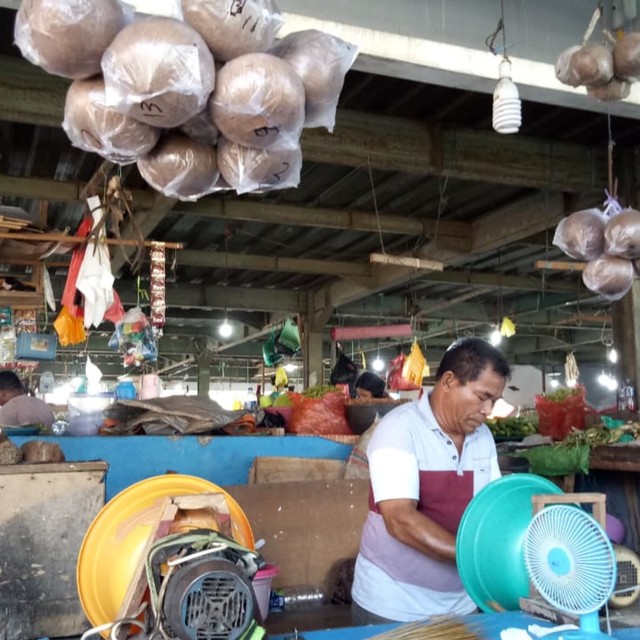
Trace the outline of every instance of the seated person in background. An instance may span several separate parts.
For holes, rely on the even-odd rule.
[[[361,400],[369,400],[373,398],[384,398],[388,397],[385,391],[385,381],[376,374],[366,371],[357,378],[355,385],[356,397]]]
[[[52,410],[44,401],[26,394],[24,387],[16,374],[10,371],[0,371],[0,426],[16,426],[36,424],[44,425],[47,429],[51,428],[55,418]]]

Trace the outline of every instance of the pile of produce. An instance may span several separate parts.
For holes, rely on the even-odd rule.
[[[488,419],[485,422],[495,438],[522,438],[537,432],[537,426],[534,419],[530,417],[507,417],[503,418]]]
[[[573,447],[586,445],[590,448],[640,439],[640,422],[631,422],[610,426],[606,423],[591,427],[583,431],[574,431],[567,435],[557,446],[568,447]],[[618,421],[609,421],[615,423]]]

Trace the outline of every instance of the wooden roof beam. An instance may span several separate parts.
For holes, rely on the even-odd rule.
[[[359,167],[368,166],[383,170],[422,175],[445,175],[455,178],[534,188],[574,191],[597,189],[607,182],[605,149],[518,136],[502,136],[491,131],[473,131],[461,129],[444,129],[415,120],[352,111],[338,110],[335,130],[332,135],[322,129],[305,129],[301,140],[304,160]],[[69,81],[46,73],[23,59],[0,55],[0,120],[58,127],[63,119],[64,100]]]

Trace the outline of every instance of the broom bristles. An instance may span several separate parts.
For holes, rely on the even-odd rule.
[[[370,640],[483,640],[478,634],[477,625],[467,623],[453,617],[445,617],[440,619],[431,619],[426,621],[412,622],[401,625],[396,628],[370,638]]]

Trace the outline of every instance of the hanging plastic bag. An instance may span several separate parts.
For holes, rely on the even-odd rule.
[[[287,386],[288,382],[288,377],[284,368],[281,366],[277,368],[275,375],[275,388],[279,388]]]
[[[157,358],[157,348],[150,323],[147,318],[139,307],[134,307],[127,312],[122,321],[116,324],[116,328],[109,341],[108,347],[124,352],[124,366],[138,366],[145,362],[155,362]]]
[[[407,382],[414,385],[419,389],[422,385],[423,374],[426,364],[426,360],[417,342],[413,342],[409,356],[405,360],[402,370],[402,378]]]
[[[275,339],[275,348],[276,352],[288,356],[294,356],[299,350],[301,345],[298,327],[289,319],[287,319],[284,326]]]
[[[276,353],[275,340],[275,333],[263,344],[262,350],[263,356],[263,360],[265,365],[271,367],[276,366],[284,360],[284,354]]]
[[[86,334],[82,319],[71,314],[67,306],[63,306],[53,324],[55,330],[58,336],[59,341],[62,346],[68,346],[82,343],[86,341]]]
[[[340,350],[338,354],[337,360],[330,374],[330,382],[334,385],[344,384],[349,385],[350,388],[353,387],[358,376],[358,368],[354,362]]]
[[[393,391],[398,391],[419,390],[421,387],[404,379],[402,374],[406,358],[405,357],[404,353],[400,353],[391,361],[388,372],[387,381],[387,387]]]

